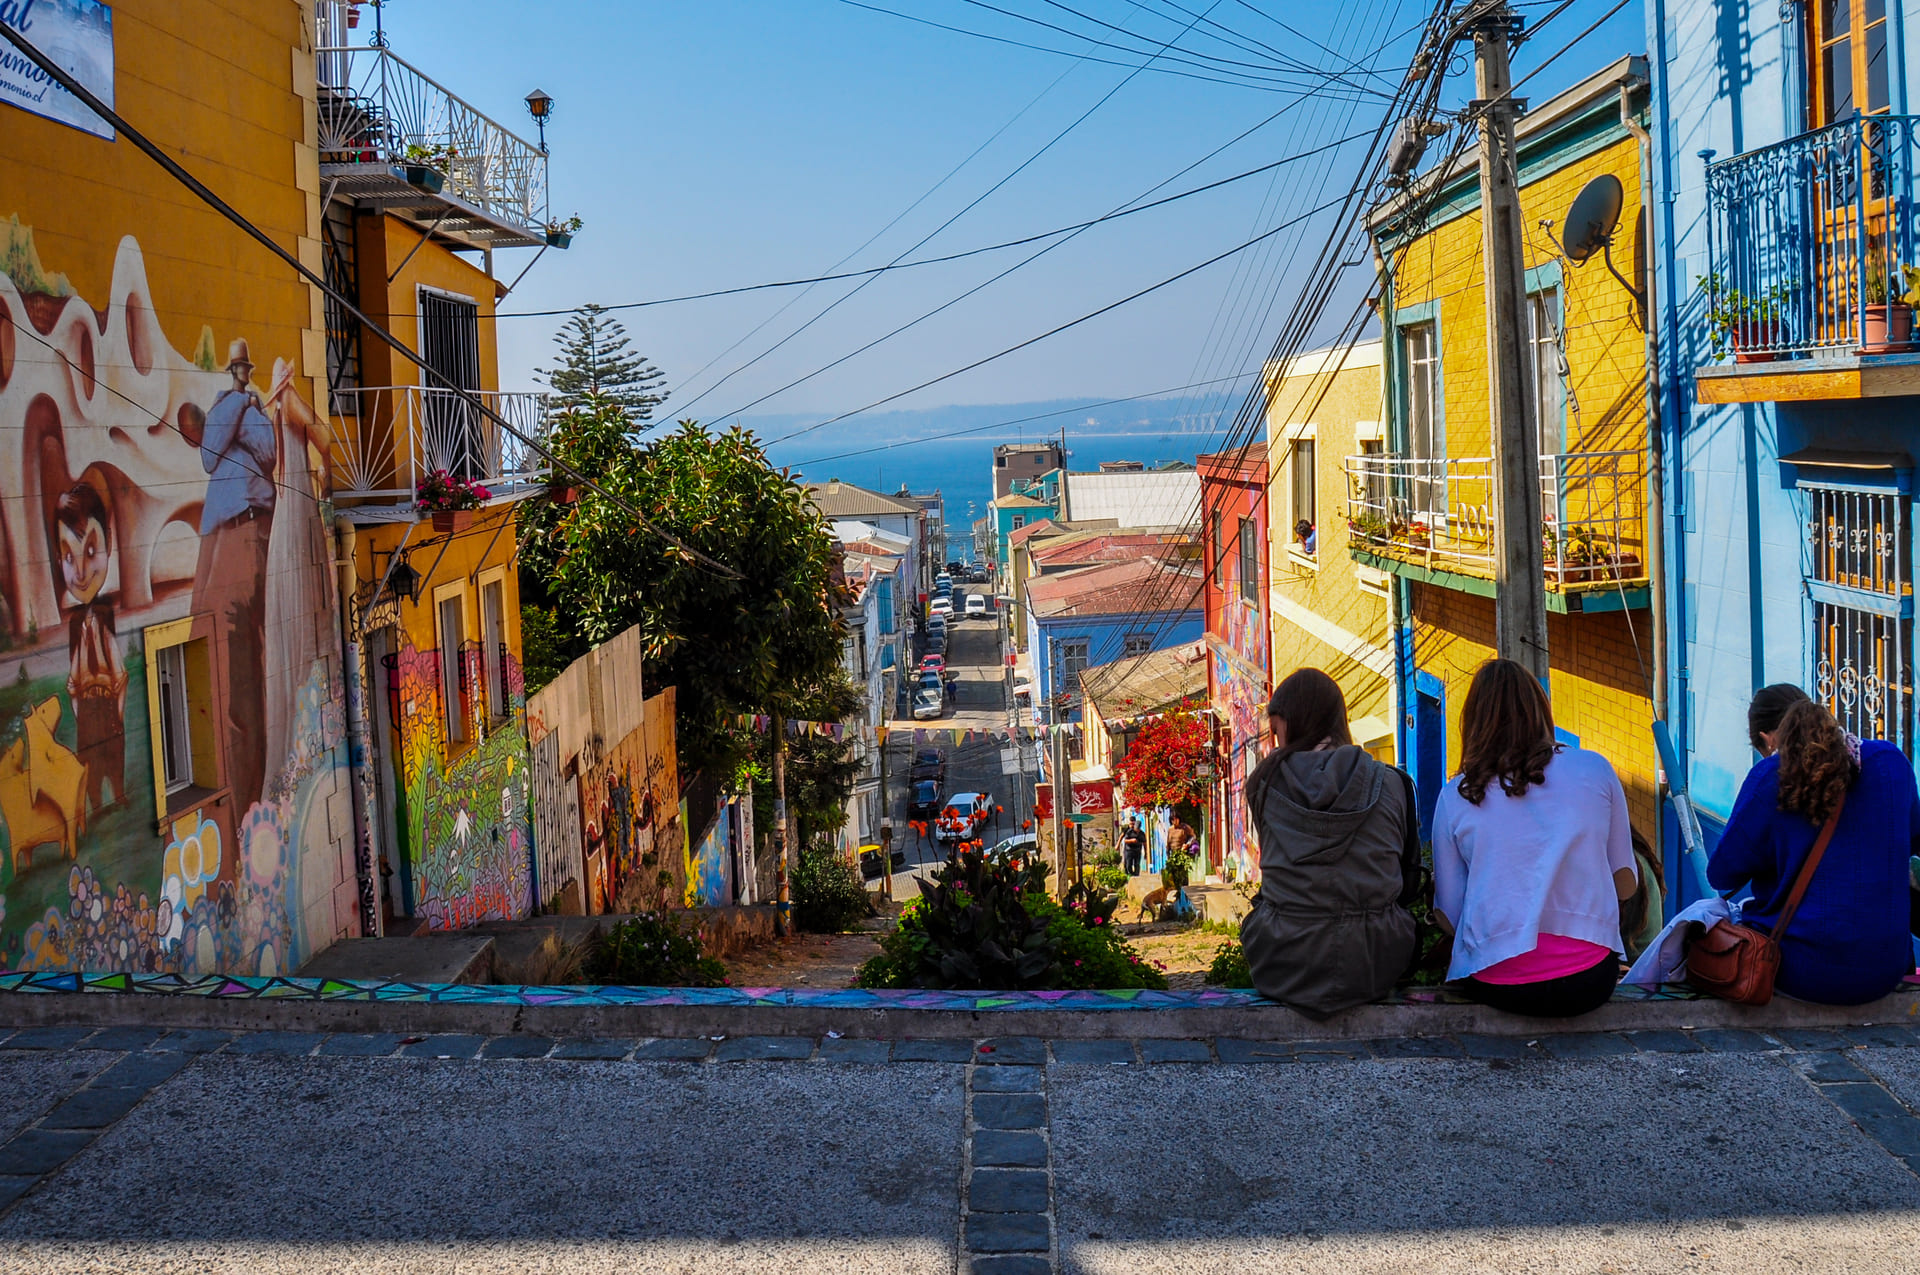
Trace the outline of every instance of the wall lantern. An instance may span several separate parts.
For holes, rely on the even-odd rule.
[[[543,91],[537,88],[525,98],[527,109],[539,128],[540,144],[543,154],[547,151],[544,135],[544,128],[553,108],[553,99]]]

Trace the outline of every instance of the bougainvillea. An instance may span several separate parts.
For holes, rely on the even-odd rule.
[[[1116,768],[1129,804],[1138,807],[1162,806],[1191,809],[1204,803],[1208,792],[1207,781],[1196,775],[1197,766],[1210,758],[1210,734],[1206,723],[1189,710],[1181,709],[1162,716],[1143,725],[1129,751]]]

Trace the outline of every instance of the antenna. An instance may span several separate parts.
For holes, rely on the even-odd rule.
[[[1646,302],[1643,293],[1626,279],[1612,263],[1610,252],[1611,240],[1619,222],[1624,200],[1624,191],[1621,181],[1613,174],[1602,174],[1589,181],[1576,196],[1566,216],[1562,244],[1564,255],[1575,265],[1585,264],[1599,250],[1608,269],[1644,311]]]

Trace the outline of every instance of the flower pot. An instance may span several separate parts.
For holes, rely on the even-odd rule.
[[[1738,364],[1746,364],[1776,361],[1782,357],[1782,352],[1775,350],[1746,349],[1742,347],[1750,344],[1754,346],[1779,344],[1782,326],[1777,318],[1772,320],[1743,322],[1737,326],[1732,334],[1734,361]]]
[[[424,165],[408,164],[405,168],[405,175],[408,183],[428,193],[440,193],[445,182],[445,175],[435,168]]]
[[[558,249],[564,250],[568,248],[572,240],[572,236],[570,232],[549,229],[545,235],[545,240],[548,246]]]
[[[551,502],[557,504],[571,504],[577,502],[579,495],[579,487],[554,484],[547,486],[546,495]]]
[[[1911,345],[1913,310],[1905,304],[1894,303],[1882,305],[1868,305],[1864,308],[1862,354],[1884,353],[1908,350]]]
[[[453,511],[435,511],[432,515],[432,526],[436,533],[448,534],[461,532],[470,528],[478,516],[474,510],[455,510]]]
[[[350,28],[356,28],[360,25],[361,19],[361,13],[357,7],[350,7],[347,12],[347,26]]]

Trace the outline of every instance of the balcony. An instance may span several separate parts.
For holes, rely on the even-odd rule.
[[[505,128],[384,47],[354,44],[339,4],[322,2],[316,12],[316,60],[321,178],[333,194],[402,215],[463,246],[482,249],[546,244],[547,158],[541,149]]]
[[[342,504],[391,507],[377,516],[385,518],[411,517],[418,482],[428,474],[443,469],[487,486],[496,499],[509,499],[531,493],[545,482],[544,461],[523,443],[451,391],[417,386],[338,389],[333,394],[333,496]],[[547,394],[532,392],[473,391],[475,397],[524,435],[537,439],[546,436]]]
[[[1920,289],[1920,254],[1917,250],[1914,147],[1917,116],[1860,117],[1709,165],[1706,170],[1710,272],[1701,291],[1717,357],[1732,353],[1734,362],[1701,366],[1696,373],[1699,400],[1709,403],[1821,400],[1920,393],[1920,352],[1912,343],[1911,314],[1901,294]]]
[[[1373,454],[1346,457],[1345,468],[1349,485],[1348,542],[1350,555],[1364,564],[1418,580],[1487,596],[1492,594],[1500,545],[1494,515],[1496,476],[1492,458],[1413,458]],[[1611,451],[1540,456],[1545,573],[1550,609],[1563,612],[1644,606],[1649,577],[1645,547],[1644,456],[1638,451]]]

